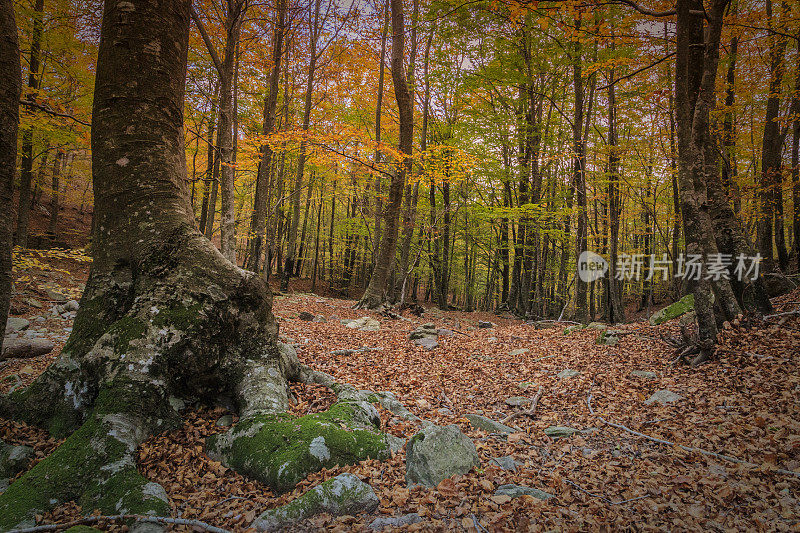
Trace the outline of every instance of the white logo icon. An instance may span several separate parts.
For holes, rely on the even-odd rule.
[[[609,268],[608,262],[601,256],[591,251],[583,251],[580,255],[578,261],[578,274],[581,281],[588,283],[596,280],[602,278]]]

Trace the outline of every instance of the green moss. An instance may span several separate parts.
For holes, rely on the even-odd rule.
[[[127,351],[131,342],[144,336],[147,330],[147,323],[143,320],[139,318],[131,316],[125,316],[118,320],[108,329],[108,333],[112,334],[114,338],[114,348],[119,353],[123,353]]]
[[[150,482],[138,473],[133,466],[126,466],[104,481],[91,484],[83,494],[79,502],[83,509],[90,510],[98,509],[105,514],[147,514],[155,516],[169,516],[171,510],[168,502],[158,495],[162,490],[154,483]]]
[[[265,483],[280,493],[290,490],[310,473],[338,465],[352,464],[370,458],[385,458],[388,454],[388,446],[385,436],[369,429],[350,429],[357,425],[354,421],[355,407],[347,402],[337,402],[328,411],[296,418],[286,415],[261,415],[239,423],[231,431],[230,435],[210,437],[206,444],[213,453],[220,454],[227,465],[242,473]]]
[[[62,351],[66,353],[78,355],[82,355],[89,351],[96,342],[106,331],[109,325],[103,318],[103,312],[105,308],[105,304],[103,298],[99,298],[90,299],[82,302],[74,323],[72,332]]]
[[[651,325],[659,325],[678,317],[694,309],[694,298],[693,294],[688,294],[676,302],[660,310],[651,316],[649,320]]]
[[[563,335],[568,335],[576,331],[580,331],[586,327],[582,324],[576,324],[574,325],[567,326],[564,330]]]
[[[153,319],[153,325],[159,327],[172,326],[182,331],[188,331],[194,328],[197,324],[202,304],[196,303],[186,307],[173,305],[165,309],[161,309],[157,315]]]

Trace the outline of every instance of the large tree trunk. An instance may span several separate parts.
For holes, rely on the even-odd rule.
[[[395,255],[398,237],[399,215],[406,175],[411,162],[410,158],[413,140],[413,105],[406,78],[404,64],[404,22],[402,0],[391,0],[392,24],[392,65],[391,72],[398,106],[400,130],[399,141],[399,152],[406,157],[406,161],[399,161],[392,176],[389,189],[388,202],[385,208],[383,219],[385,228],[382,236],[377,259],[369,284],[358,305],[361,307],[376,308],[386,301],[388,274]]]
[[[4,332],[9,310],[12,279],[12,200],[16,163],[19,114],[19,102],[21,90],[20,58],[13,0],[3,0],[0,4],[0,324]],[[2,352],[3,337],[0,335],[0,352]]]
[[[74,432],[59,449],[16,481],[0,497],[0,530],[31,522],[34,515],[66,501],[77,500],[87,512],[95,507],[109,513],[125,512],[169,514],[169,506],[163,489],[135,472],[135,448],[153,432],[173,423],[178,416],[167,401],[168,396],[231,397],[245,418],[255,413],[284,411],[289,401],[285,378],[294,370],[276,346],[277,329],[271,311],[271,293],[263,282],[227,261],[195,227],[190,206],[183,137],[183,104],[190,17],[188,0],[109,2],[104,11],[93,108],[92,147],[96,226],[92,268],[73,331],[59,358],[28,388],[0,398],[0,412],[47,427],[56,437]],[[4,80],[14,80],[12,55],[3,51]],[[5,31],[3,46],[11,44]],[[3,25],[11,24],[4,12]],[[15,118],[9,111],[2,118]]]

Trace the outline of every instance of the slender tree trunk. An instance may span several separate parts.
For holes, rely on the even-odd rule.
[[[204,187],[200,218],[198,225],[201,232],[205,234],[209,218],[213,220],[215,208],[215,205],[210,203],[210,195],[215,176],[214,170],[217,151],[214,136],[217,119],[216,115],[219,85],[215,82],[213,91],[214,95],[210,103],[210,115],[208,125],[207,152],[207,158],[206,177],[204,181]]]
[[[66,161],[66,155],[62,150],[58,150],[52,166],[52,185],[50,211],[50,216],[47,233],[50,236],[55,240],[57,233],[58,214],[60,206],[59,198],[60,194],[60,190],[59,179],[62,169],[65,165]]]
[[[283,276],[281,280],[281,291],[287,291],[289,279],[294,271],[296,258],[297,236],[300,218],[300,205],[301,191],[303,184],[303,176],[307,154],[307,141],[303,139],[298,156],[296,177],[292,197],[292,217],[287,242],[287,248]],[[310,59],[308,69],[304,107],[303,128],[304,133],[309,130],[312,107],[313,86],[317,60],[317,40],[319,36],[319,16],[321,4],[321,0],[315,0],[315,12],[309,27],[310,33]]]
[[[403,191],[409,166],[413,140],[413,104],[406,79],[404,63],[404,21],[402,0],[391,0],[392,24],[392,77],[398,106],[400,130],[398,151],[405,156],[406,160],[398,162],[390,183],[388,201],[384,214],[384,229],[378,254],[378,258],[368,286],[359,303],[360,307],[375,308],[381,305],[386,299],[388,274],[396,251],[399,221],[399,214]]]
[[[13,0],[0,0],[0,324],[4,332],[10,306],[12,282],[12,201],[16,164],[19,115],[19,102],[21,94],[21,76],[20,55]],[[0,354],[3,348],[3,336],[0,336]]]
[[[385,79],[385,63],[388,28],[390,24],[390,16],[388,5],[384,7],[384,19],[381,36],[380,62],[375,117],[375,137],[376,149],[374,155],[374,164],[376,169],[380,166],[382,155],[380,150],[381,136],[381,125],[382,107]],[[381,233],[381,225],[383,218],[381,192],[382,174],[376,170],[373,174],[373,185],[375,193],[374,214],[374,230],[372,251],[373,257],[373,269],[377,259]]]
[[[793,208],[793,228],[796,260],[798,264],[798,270],[800,273],[800,62],[797,63],[795,78],[795,88],[791,106],[791,114],[795,117],[792,124],[793,136],[791,150],[791,165]],[[798,50],[800,50],[800,34],[795,38],[798,45]]]
[[[608,183],[607,187],[608,205],[608,223],[610,236],[609,253],[609,268],[606,286],[608,290],[608,318],[611,323],[624,322],[625,318],[622,294],[622,285],[616,276],[619,245],[619,235],[621,212],[619,178],[618,132],[615,84],[615,71],[612,67],[610,74],[608,93],[608,121],[609,125],[608,136],[609,151],[608,158]],[[614,49],[613,35],[611,48]]]
[[[31,191],[33,175],[33,146],[35,129],[30,125],[23,133],[22,144],[22,154],[20,176],[20,186],[16,236],[15,243],[23,248],[27,247],[29,218],[32,205]],[[29,60],[28,93],[25,99],[32,99],[36,90],[40,87],[41,82],[40,69],[40,60],[43,31],[43,22],[44,0],[35,0],[34,9],[34,17]],[[33,110],[26,108],[26,112],[30,114]]]
[[[262,252],[262,244],[266,238],[267,214],[270,197],[268,185],[270,180],[272,165],[273,151],[269,143],[264,143],[261,147],[261,156],[256,181],[256,187],[250,233],[252,239],[249,268],[255,272],[259,271]],[[272,68],[270,74],[269,92],[265,100],[262,134],[266,136],[272,134],[275,128],[276,111],[280,77],[284,35],[286,26],[287,0],[279,0],[277,6],[277,21],[273,38]]]

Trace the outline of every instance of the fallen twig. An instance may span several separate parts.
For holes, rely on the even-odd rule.
[[[694,452],[726,461],[760,469],[760,465],[731,456],[684,445],[671,441],[651,436],[637,431],[620,424],[609,421],[594,412],[592,405],[592,394],[590,389],[587,398],[587,404],[591,415],[596,417],[605,424],[625,431],[637,436],[647,439],[651,441],[669,446],[676,446],[688,452]],[[775,472],[800,478],[800,472],[790,471],[790,470],[775,468]]]
[[[87,516],[80,519],[65,523],[44,525],[12,530],[8,533],[35,533],[49,531],[65,530],[77,525],[88,524],[103,521],[136,520],[144,522],[157,522],[166,524],[181,525],[189,526],[213,533],[231,533],[230,531],[210,525],[199,520],[129,514],[127,515]]]
[[[646,498],[650,495],[644,495],[633,498],[628,499],[619,501],[614,501],[604,496],[599,494],[595,494],[581,487],[567,478],[564,481],[578,490],[607,503],[611,505],[618,505],[635,501]]]
[[[535,414],[538,402],[543,394],[543,386],[540,386],[535,396],[532,401],[531,407],[527,410],[513,413],[505,418],[501,423],[506,424],[518,418],[525,416],[535,417]]]

